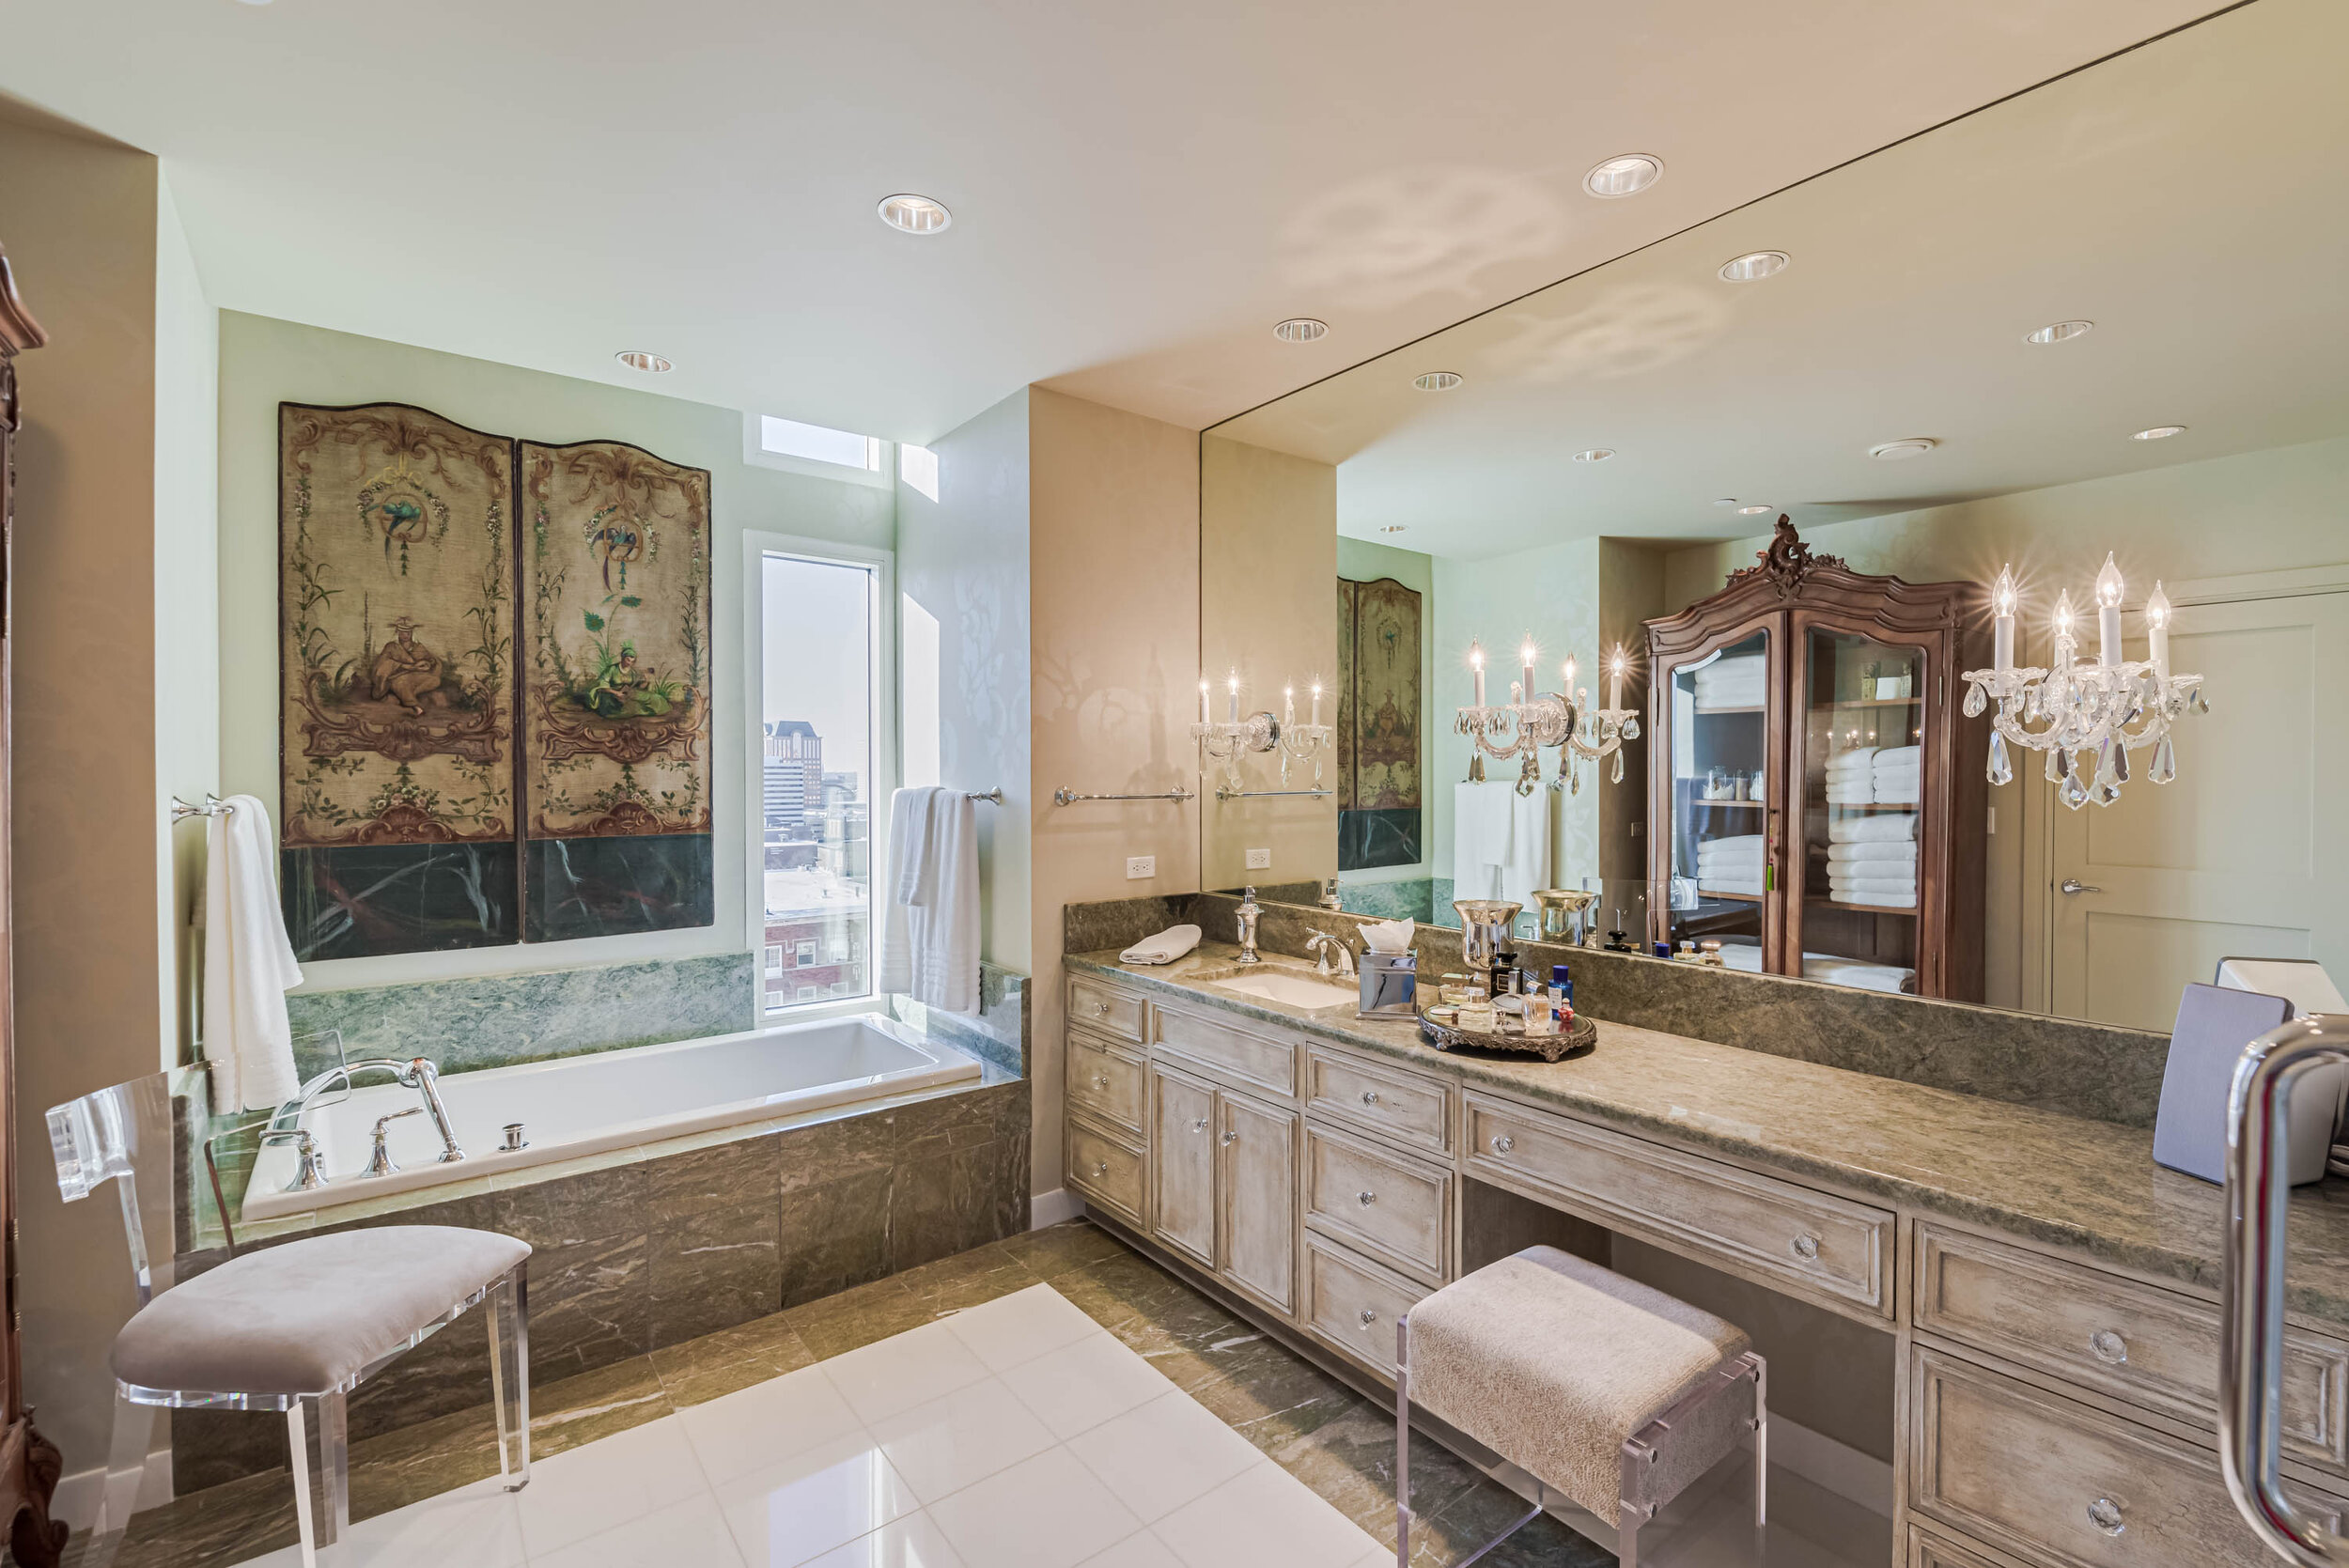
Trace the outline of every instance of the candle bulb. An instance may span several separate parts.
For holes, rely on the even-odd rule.
[[[1570,656],[1564,660],[1563,666],[1563,692],[1570,704],[1574,700],[1577,667],[1576,660]]]
[[[1294,690],[1292,686],[1284,688],[1283,722],[1284,727],[1294,727]]]
[[[1320,682],[1315,682],[1311,689],[1312,706],[1310,722],[1315,726],[1320,725],[1320,704],[1322,690]]]
[[[2055,648],[2054,666],[2059,671],[2068,670],[2072,664],[2076,647],[2076,639],[2074,628],[2075,612],[2066,589],[2060,592],[2055,610]]]
[[[1522,688],[1522,701],[1530,704],[1533,699],[1535,691],[1535,669],[1536,648],[1529,638],[1521,644]]]
[[[1612,654],[1610,670],[1610,688],[1609,706],[1610,709],[1620,710],[1623,706],[1623,687],[1627,662],[1622,644],[1618,642]]]
[[[2015,622],[2016,588],[2009,566],[2003,567],[1993,588],[1992,600],[1994,614],[1994,670],[2001,675],[2013,668]]]
[[[1235,671],[1228,678],[1227,687],[1227,721],[1235,724],[1238,723],[1239,708],[1237,692],[1240,686]]]
[[[1484,658],[1480,644],[1472,640],[1470,660],[1473,674],[1473,706],[1481,708],[1486,706]]]
[[[2121,610],[2124,585],[2113,555],[2108,551],[2108,559],[2095,581],[2095,595],[2098,607],[2099,663],[2109,667],[2120,662],[2123,657]]]
[[[2150,657],[2155,677],[2165,682],[2170,675],[2169,654],[2170,622],[2171,615],[2171,607],[2158,579],[2155,589],[2144,607],[2148,633]]]
[[[1200,683],[1200,701],[1199,722],[1204,726],[1210,722],[1209,699],[1210,683],[1204,679]]]

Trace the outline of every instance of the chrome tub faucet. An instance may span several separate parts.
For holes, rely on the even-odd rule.
[[[456,1138],[438,1086],[438,1067],[429,1059],[419,1057],[409,1059],[381,1058],[362,1059],[327,1069],[302,1085],[296,1096],[280,1107],[262,1141],[296,1141],[298,1146],[311,1143],[311,1136],[302,1125],[317,1098],[334,1088],[349,1086],[358,1074],[372,1071],[388,1073],[400,1086],[416,1091],[424,1104],[419,1109],[428,1113],[444,1146],[438,1163],[459,1161],[467,1157]],[[316,1171],[315,1161],[305,1157],[303,1174],[296,1178],[298,1187],[322,1185],[325,1177]]]

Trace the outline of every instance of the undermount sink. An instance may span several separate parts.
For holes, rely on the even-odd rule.
[[[1268,969],[1252,971],[1242,970],[1206,982],[1218,987],[1299,1008],[1316,1009],[1360,1004],[1358,986],[1323,980],[1312,973],[1282,969]]]

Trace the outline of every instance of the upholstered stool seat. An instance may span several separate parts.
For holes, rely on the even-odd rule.
[[[157,1296],[121,1329],[112,1351],[112,1370],[120,1381],[144,1388],[251,1394],[315,1394],[348,1386],[367,1367],[411,1343],[419,1332],[448,1318],[452,1309],[477,1296],[530,1256],[529,1245],[504,1234],[455,1227],[386,1225],[303,1239],[244,1253]]]
[[[1398,1327],[1398,1442],[1407,1445],[1408,1406],[1413,1402],[1584,1509],[1622,1526],[1624,1564],[1634,1563],[1639,1525],[1761,1428],[1763,1364],[1743,1329],[1659,1291],[1556,1249],[1536,1246],[1470,1274],[1416,1304]],[[1719,1396],[1748,1379],[1755,1384],[1753,1400]],[[1762,1507],[1758,1448],[1756,1510]]]

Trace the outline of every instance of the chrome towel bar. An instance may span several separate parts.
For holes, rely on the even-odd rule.
[[[1059,807],[1087,801],[1151,801],[1159,800],[1187,801],[1196,798],[1195,793],[1179,787],[1165,792],[1132,794],[1094,794],[1079,793],[1064,787],[1055,790],[1052,800]]]

